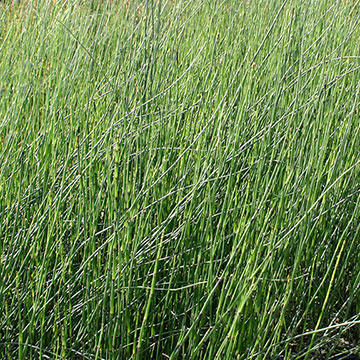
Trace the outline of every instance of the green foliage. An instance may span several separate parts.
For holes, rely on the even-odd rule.
[[[355,349],[359,341],[360,305],[360,125],[360,12],[359,1],[246,1],[234,0],[56,1],[31,0],[17,4],[2,4],[0,10],[0,282],[0,359],[233,359],[320,358]]]

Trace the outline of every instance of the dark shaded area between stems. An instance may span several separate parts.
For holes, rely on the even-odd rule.
[[[360,360],[360,357],[356,354],[344,353],[346,354],[341,354],[330,358],[327,360]],[[286,358],[282,355],[278,357],[277,360],[283,360]]]

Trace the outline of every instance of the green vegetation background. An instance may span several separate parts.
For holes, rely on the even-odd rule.
[[[359,100],[360,86],[360,1],[179,0],[113,1],[28,1],[17,4],[1,3],[0,12],[0,359],[268,359],[323,358],[344,351],[356,351],[360,335],[360,212],[359,206],[360,172]]]

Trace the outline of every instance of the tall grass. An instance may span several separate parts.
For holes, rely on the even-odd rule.
[[[357,351],[360,335],[360,133],[360,5],[359,1],[292,0],[278,1],[203,0],[89,1],[33,1],[1,5],[0,12],[0,277],[0,359],[243,359],[322,359],[346,351]]]

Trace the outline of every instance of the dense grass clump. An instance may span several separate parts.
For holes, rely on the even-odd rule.
[[[240,359],[325,359],[343,352],[357,352],[360,337],[360,1],[293,0],[275,1],[220,0],[49,1],[31,0],[17,4],[0,3],[0,359]]]

